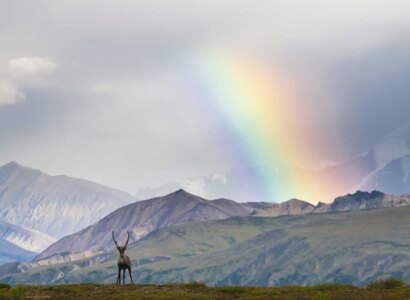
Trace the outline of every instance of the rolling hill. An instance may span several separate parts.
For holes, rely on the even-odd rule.
[[[132,258],[134,282],[143,283],[159,283],[199,281],[211,285],[256,285],[261,286],[284,285],[307,285],[330,282],[349,283],[359,285],[364,285],[377,279],[394,276],[406,281],[410,281],[410,225],[408,218],[410,207],[398,207],[394,208],[372,209],[349,212],[329,213],[276,217],[237,217],[215,221],[190,223],[157,230],[129,246],[128,255]],[[15,263],[0,267],[1,281],[12,283],[46,284],[51,283],[102,282],[115,282],[117,252],[113,251],[74,262],[50,265]]]

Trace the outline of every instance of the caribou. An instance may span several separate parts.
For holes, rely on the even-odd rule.
[[[129,240],[129,232],[127,231],[128,236],[126,242],[124,246],[119,246],[114,236],[114,231],[112,231],[112,237],[115,244],[119,253],[118,262],[117,260],[118,270],[118,275],[116,284],[121,284],[121,269],[123,272],[123,284],[125,284],[125,272],[128,268],[129,275],[131,280],[132,285],[133,281],[131,273],[131,261],[129,257],[130,256],[125,255],[125,251],[127,247]]]

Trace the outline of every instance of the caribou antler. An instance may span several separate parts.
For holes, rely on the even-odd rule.
[[[129,240],[130,234],[129,236],[129,231],[127,231],[127,236],[128,234],[127,240],[124,247],[127,247]]]
[[[117,247],[118,247],[117,241],[115,239],[114,235],[114,231],[112,231],[112,237],[114,242]]]

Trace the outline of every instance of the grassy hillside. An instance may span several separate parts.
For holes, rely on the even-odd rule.
[[[70,285],[46,286],[19,286],[13,289],[0,287],[0,299],[97,299],[101,300],[106,299],[206,299],[257,299],[306,300],[310,299],[314,300],[347,299],[370,299],[375,300],[382,299],[386,300],[391,299],[410,299],[410,286],[404,285],[399,281],[393,280],[381,282],[373,284],[365,288],[360,288],[349,285],[344,285],[328,284],[310,287],[288,286],[278,288],[246,287],[241,286],[223,287],[208,287],[202,284],[195,283],[179,285],[177,284],[159,285],[127,285],[123,286],[90,284]]]
[[[410,282],[410,207],[400,207],[352,212],[319,214],[273,218],[253,217],[240,217],[219,221],[181,225],[156,231],[129,247],[128,254],[133,260],[133,281],[144,284],[151,283],[160,284],[198,281],[211,285],[250,285],[255,286],[290,285],[310,285],[334,282],[347,284],[364,285],[381,278],[396,277]],[[116,264],[117,254],[114,252],[75,262],[35,268],[23,273],[18,270],[25,266],[9,265],[0,268],[0,280],[11,284],[24,283],[40,284],[45,283],[71,283],[90,282],[111,283],[115,282],[117,269]]]

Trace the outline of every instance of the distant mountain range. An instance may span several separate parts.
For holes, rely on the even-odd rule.
[[[6,239],[0,238],[0,265],[8,263],[17,261],[24,262],[28,262],[32,260],[36,255],[36,253],[31,251],[26,250],[20,247],[15,244],[8,241]]]
[[[410,194],[410,122],[404,124],[380,139],[373,147],[362,153],[350,157],[344,161],[316,170],[301,170],[295,169],[284,171],[293,174],[303,174],[303,178],[312,178],[308,187],[320,194],[332,195],[325,199],[305,199],[314,202],[324,200],[328,202],[337,196],[360,190],[368,191],[379,190],[389,194]],[[209,199],[223,197],[241,202],[256,201],[278,201],[278,199],[268,199],[260,192],[263,188],[258,180],[267,169],[263,166],[232,170],[228,172],[178,180],[167,183],[157,187],[138,189],[135,194],[138,198],[145,199],[169,193],[180,188],[185,189],[193,193]],[[331,183],[336,181],[340,183],[337,191]],[[325,190],[329,186],[332,190]],[[275,185],[275,179],[271,183]],[[340,182],[340,178],[344,179]]]
[[[45,234],[34,230],[24,228],[14,225],[8,223],[0,220],[0,238],[5,240],[19,247],[32,252],[38,253],[42,251],[56,241],[56,240]]]
[[[110,232],[115,231],[118,238],[125,239],[127,230],[131,232],[130,242],[135,241],[158,229],[185,223],[225,219],[240,216],[257,216],[274,217],[286,215],[298,215],[312,213],[347,211],[375,208],[406,206],[410,205],[410,195],[404,196],[387,195],[376,191],[370,193],[366,192],[358,192],[337,198],[330,204],[320,203],[316,206],[304,201],[294,199],[281,203],[238,203],[231,200],[221,199],[210,201],[191,194],[183,190],[179,190],[166,196],[138,202],[125,206],[115,211],[94,224],[76,233],[63,238],[52,245],[36,257],[36,261],[47,260],[51,263],[77,259],[103,252],[114,248]]]
[[[211,201],[191,194],[181,189],[168,195],[147,200],[133,203],[118,209],[100,220],[96,223],[76,233],[63,238],[51,246],[38,256],[37,255],[36,260],[44,259],[54,255],[63,253],[66,255],[87,251],[92,252],[104,251],[110,249],[114,246],[111,235],[111,231],[115,231],[116,235],[119,240],[123,240],[127,235],[127,231],[131,232],[130,242],[134,241],[160,228],[186,223],[193,222],[224,219],[236,216],[245,216],[249,215],[257,208],[269,207],[272,204],[264,203],[238,203],[231,200],[223,199],[219,199]]]
[[[410,224],[407,219],[410,214],[410,207],[398,207],[333,213],[309,214],[295,216],[269,217],[236,217],[214,221],[189,223],[156,230],[128,247],[127,254],[132,258],[134,282],[142,284],[163,284],[171,282],[203,282],[209,285],[310,285],[336,282],[363,285],[381,278],[396,277],[410,282]],[[117,250],[72,262],[63,262],[45,267],[40,263],[16,263],[0,266],[0,281],[12,284],[20,283],[41,284],[92,282],[115,283],[116,273]]]
[[[28,262],[34,259],[35,256],[55,241],[56,240],[40,232],[24,228],[1,221],[0,222],[0,265],[11,262],[16,261]]]
[[[36,230],[58,239],[81,229],[96,222],[114,210],[127,204],[138,200],[129,194],[87,181],[66,176],[50,176],[39,171],[12,162],[0,168],[0,220],[22,227]]]

